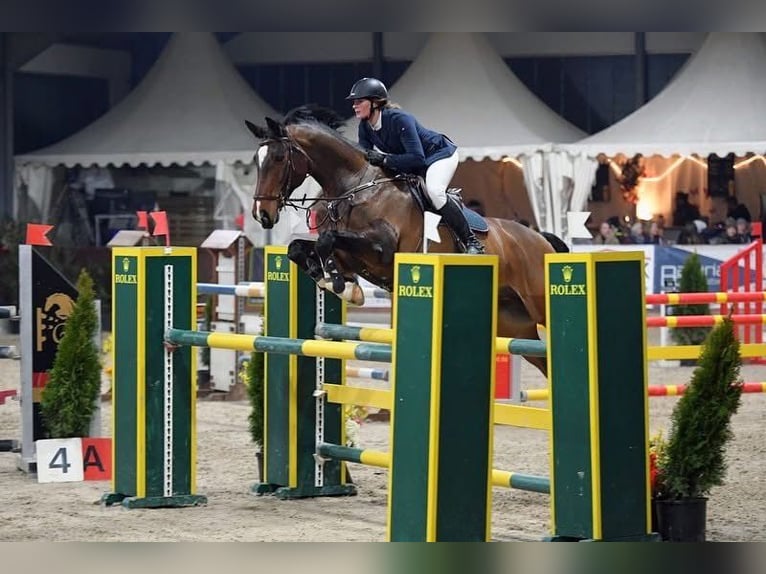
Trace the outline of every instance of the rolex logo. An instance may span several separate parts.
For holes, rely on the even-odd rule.
[[[282,256],[276,256],[275,259],[275,266],[277,270],[280,270],[282,266]]]
[[[562,276],[564,284],[557,284],[552,282],[550,285],[550,294],[558,296],[585,296],[587,293],[585,284],[576,284],[572,283],[574,272],[574,267],[570,265],[564,265],[561,269]]]
[[[412,282],[416,284],[419,283],[420,279],[420,266],[416,265],[415,265],[410,268],[410,272],[412,280]]]
[[[122,260],[122,266],[123,272],[127,273],[129,271],[130,267],[130,259],[126,257],[125,256]]]

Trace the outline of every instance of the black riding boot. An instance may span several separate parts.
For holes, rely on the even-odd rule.
[[[466,247],[466,253],[473,254],[481,254],[485,252],[484,247],[481,242],[477,239],[470,227],[461,209],[453,201],[448,200],[444,207],[437,211],[447,224],[457,235],[459,239]]]

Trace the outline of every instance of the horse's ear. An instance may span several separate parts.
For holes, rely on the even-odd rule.
[[[254,125],[251,121],[245,120],[245,123],[250,132],[259,140],[266,139],[268,138],[268,131],[264,127]]]
[[[277,138],[287,136],[286,131],[284,126],[279,122],[269,117],[266,117],[266,122],[272,136]]]

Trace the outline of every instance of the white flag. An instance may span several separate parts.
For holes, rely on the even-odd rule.
[[[427,253],[427,242],[429,239],[436,242],[441,242],[438,230],[438,225],[441,219],[441,215],[428,211],[424,211],[424,231],[423,252]]]
[[[592,235],[585,225],[587,220],[590,215],[590,212],[567,212],[568,234],[570,238],[576,238],[591,239]]]

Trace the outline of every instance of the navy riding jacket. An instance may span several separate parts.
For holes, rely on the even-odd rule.
[[[381,129],[375,132],[367,121],[359,122],[358,138],[360,146],[366,150],[376,147],[382,152],[388,154],[385,161],[385,166],[403,173],[424,175],[427,168],[436,161],[451,156],[457,148],[451,140],[442,134],[428,129],[419,124],[413,115],[400,109],[392,108],[382,109]]]

